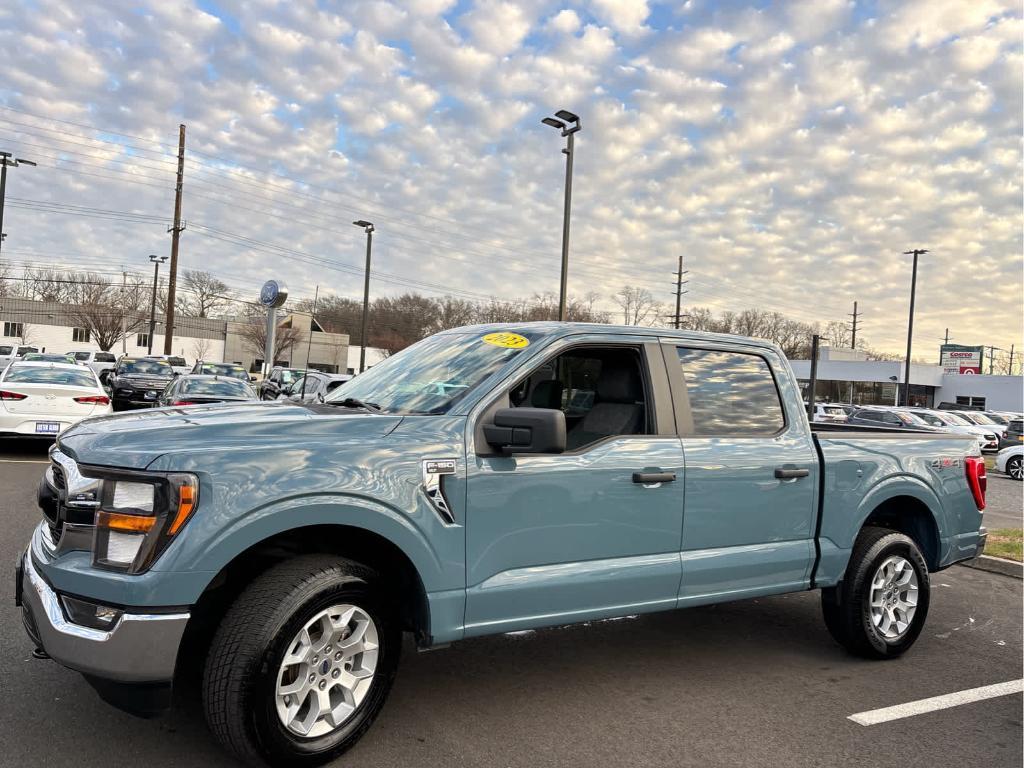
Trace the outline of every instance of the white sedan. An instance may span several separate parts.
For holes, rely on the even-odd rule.
[[[30,436],[55,436],[68,427],[88,417],[112,413],[109,397],[100,384],[95,372],[86,366],[60,363],[15,361],[0,374],[0,434]]]
[[[1020,481],[1024,480],[1024,445],[1014,445],[999,451],[996,457],[996,468],[1000,471],[1008,475],[1015,480]]]

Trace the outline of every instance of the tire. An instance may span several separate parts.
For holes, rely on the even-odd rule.
[[[1013,479],[1019,481],[1024,480],[1024,457],[1018,455],[1012,457],[1007,461],[1006,468],[1006,474]]]
[[[361,564],[327,555],[307,555],[291,559],[268,570],[248,586],[228,609],[213,639],[206,661],[202,681],[203,706],[208,726],[220,744],[248,765],[316,766],[334,759],[359,741],[382,708],[396,673],[401,647],[401,628],[375,572]],[[293,650],[308,622],[341,606],[363,612],[376,632],[375,668],[353,709],[338,723],[317,720],[312,727],[329,729],[300,737],[278,714],[282,699],[278,692],[286,651]],[[316,688],[328,684],[354,662],[338,662],[341,644],[317,662],[302,666],[292,685],[324,674],[301,698],[318,701]],[[327,688],[332,708],[339,688]],[[368,650],[359,657],[359,667],[366,668]],[[343,669],[321,670],[321,665],[346,665]],[[370,629],[363,629],[363,641],[370,637]],[[328,625],[337,615],[328,618]]]
[[[926,621],[930,599],[930,584],[927,564],[915,542],[907,536],[887,528],[865,527],[857,538],[843,581],[837,587],[822,589],[822,606],[825,624],[833,638],[854,655],[875,659],[894,659],[906,652],[918,638]],[[916,602],[906,626],[901,630],[898,623],[890,620],[891,616],[908,618],[907,605],[913,593],[910,587],[916,583]],[[897,583],[906,581],[906,592],[900,587],[887,588],[884,573],[891,573]],[[883,587],[872,586],[881,577]],[[876,600],[875,610],[872,609],[872,597]]]

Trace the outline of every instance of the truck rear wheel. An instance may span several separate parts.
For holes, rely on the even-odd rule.
[[[907,536],[887,528],[866,527],[856,541],[844,578],[839,586],[822,590],[822,607],[826,625],[833,638],[853,654],[869,658],[882,659],[899,657],[913,645],[923,628],[929,607],[930,587],[928,567],[916,543]]]
[[[294,558],[265,572],[240,595],[224,616],[209,650],[203,676],[203,704],[209,728],[224,747],[249,764],[312,766],[334,759],[358,741],[380,711],[391,688],[400,654],[401,631],[374,572],[362,565],[332,556],[312,555]]]

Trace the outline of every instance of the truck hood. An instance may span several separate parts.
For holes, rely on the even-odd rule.
[[[71,427],[59,436],[58,445],[62,451],[81,463],[143,470],[160,456],[175,453],[197,453],[234,447],[263,447],[284,451],[313,442],[337,444],[385,437],[402,421],[402,417],[330,406],[311,406],[283,401],[268,402],[226,403],[136,411],[89,419]]]

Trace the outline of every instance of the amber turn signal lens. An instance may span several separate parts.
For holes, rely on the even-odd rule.
[[[156,522],[156,517],[99,511],[96,515],[96,526],[115,531],[138,533],[147,533],[153,528]]]
[[[175,535],[185,523],[191,514],[194,508],[196,499],[196,491],[195,486],[188,484],[182,484],[179,488],[179,499],[177,512],[168,531],[169,535]]]

